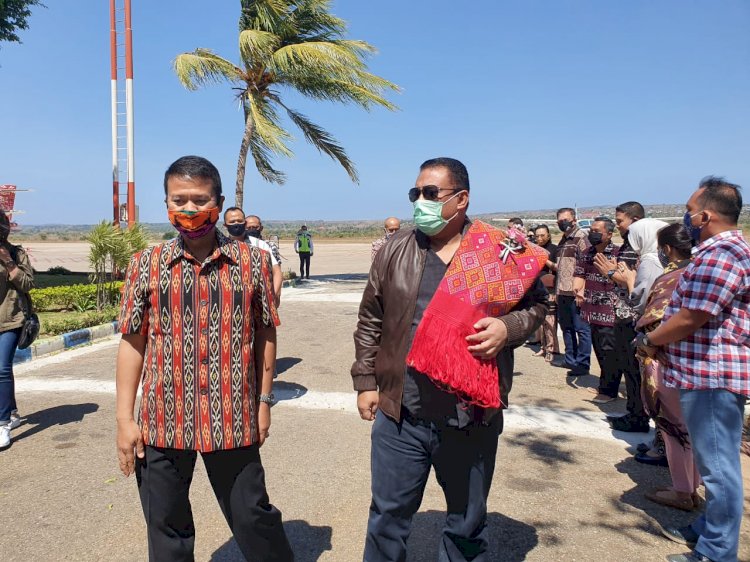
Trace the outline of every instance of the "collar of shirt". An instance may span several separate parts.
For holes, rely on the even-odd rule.
[[[709,238],[692,249],[692,256],[694,257],[710,249],[716,243],[724,240],[735,239],[744,239],[743,234],[741,230],[729,230],[720,233],[710,238]]]
[[[563,236],[562,236],[559,244],[557,245],[562,245],[564,242],[575,237],[580,230],[580,228],[576,225],[572,230],[566,233],[563,233]]]
[[[601,253],[607,256],[609,256],[618,249],[618,248],[610,241]],[[590,254],[594,255],[597,253],[599,253],[596,247],[592,245],[588,250]]]
[[[207,259],[205,262],[210,262],[218,260],[222,255],[231,262],[236,263],[238,258],[237,254],[238,248],[238,243],[225,236],[217,229],[215,231],[217,243],[217,247]],[[171,247],[166,250],[170,253],[167,263],[172,264],[177,260],[182,258],[187,259],[185,252],[184,241],[182,236],[178,236],[177,238],[170,242]]]

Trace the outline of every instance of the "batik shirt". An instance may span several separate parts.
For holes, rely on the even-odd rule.
[[[578,255],[586,251],[590,246],[586,235],[580,228],[576,227],[568,235],[564,235],[558,244],[557,253],[557,258],[556,295],[569,296],[574,296],[573,284],[573,280],[575,273],[576,263]]]
[[[668,386],[691,390],[723,389],[750,397],[750,247],[739,230],[722,232],[708,239],[693,249],[693,260],[678,283],[665,313],[663,323],[667,321],[681,309],[706,312],[711,317],[701,328],[684,339],[666,346],[665,382]]]
[[[630,294],[626,286],[615,285],[615,292],[616,298],[614,306],[616,322],[631,322],[639,317],[636,308],[630,303]],[[638,265],[638,256],[630,244],[626,233],[623,238],[623,242],[617,254],[617,263],[623,263],[630,269],[636,269]]]
[[[601,275],[594,263],[594,258],[598,252],[595,247],[591,247],[579,254],[576,264],[575,277],[585,279],[584,300],[580,308],[583,320],[590,324],[605,326],[613,326],[615,322],[615,312],[614,307],[616,299],[615,284],[605,276]],[[617,256],[618,247],[610,242],[601,253],[609,260]]]
[[[206,452],[250,446],[258,440],[257,415],[258,400],[256,380],[254,338],[258,326],[275,326],[279,324],[271,289],[269,257],[266,253],[243,242],[230,240],[217,231],[217,249],[200,264],[185,250],[181,237],[143,251],[133,256],[127,273],[120,315],[120,329],[123,334],[139,334],[147,337],[142,379],[142,395],[139,411],[139,422],[145,444],[153,446]]]

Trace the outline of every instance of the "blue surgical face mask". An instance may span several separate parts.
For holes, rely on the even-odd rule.
[[[694,242],[699,243],[702,227],[696,227],[692,225],[692,218],[697,215],[702,213],[702,211],[691,215],[689,211],[687,211],[684,216],[683,221],[684,225],[689,232]]]
[[[441,232],[453,218],[457,217],[458,211],[454,216],[449,219],[442,218],[442,206],[458,194],[458,193],[443,202],[425,200],[421,199],[414,202],[414,211],[413,216],[416,227],[421,231],[428,236],[434,236]]]

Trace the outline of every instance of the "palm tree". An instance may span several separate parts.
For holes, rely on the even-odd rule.
[[[281,96],[283,90],[294,90],[311,99],[356,104],[367,110],[379,105],[393,111],[397,108],[383,97],[386,91],[399,91],[398,86],[367,71],[366,59],[376,51],[373,46],[363,41],[346,39],[347,23],[330,13],[330,0],[241,0],[242,8],[239,39],[240,65],[236,65],[207,49],[200,49],[177,56],[174,62],[174,69],[181,83],[191,91],[207,84],[230,82],[243,109],[245,126],[238,158],[236,186],[236,205],[242,207],[245,170],[248,151],[252,154],[258,172],[268,182],[283,184],[287,178],[284,173],[274,168],[271,161],[273,155],[288,156],[293,154],[286,143],[293,137],[281,126],[280,115],[285,113],[313,146],[342,165],[354,183],[358,183],[357,170],[343,148],[330,133],[284,103]]]

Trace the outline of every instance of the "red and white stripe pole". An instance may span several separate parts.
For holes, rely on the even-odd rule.
[[[127,149],[127,164],[128,168],[127,173],[127,214],[128,226],[132,226],[136,222],[136,218],[134,170],[134,138],[133,97],[133,68],[132,35],[131,0],[125,0],[125,21],[126,95]]]
[[[114,224],[119,226],[119,181],[118,158],[118,143],[117,88],[117,41],[116,18],[116,0],[110,0],[110,23],[111,27],[110,34],[111,62],[111,103],[112,137],[112,168],[113,194]]]

